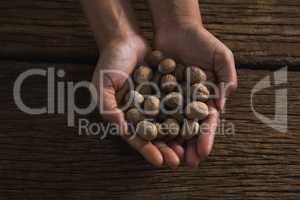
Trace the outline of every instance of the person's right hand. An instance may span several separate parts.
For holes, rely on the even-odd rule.
[[[180,159],[184,156],[184,152],[181,146],[175,142],[168,144],[161,142],[151,143],[143,140],[137,136],[132,138],[125,136],[128,131],[127,123],[125,119],[124,114],[118,107],[117,93],[124,87],[126,81],[137,65],[142,63],[148,49],[145,41],[140,36],[131,36],[126,39],[121,39],[111,42],[102,49],[100,58],[99,58],[93,77],[93,83],[97,90],[97,96],[99,111],[104,120],[110,123],[117,123],[121,128],[121,136],[150,163],[155,166],[159,167],[165,164],[172,168],[176,168],[180,164]],[[105,72],[105,70],[115,70],[123,74],[115,73],[112,71],[103,75],[102,80],[100,77],[101,72]]]

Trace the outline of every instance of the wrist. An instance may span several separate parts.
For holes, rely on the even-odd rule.
[[[99,46],[99,52],[103,52],[107,51],[107,50],[116,52],[121,53],[129,54],[129,56],[136,56],[136,58],[138,62],[142,62],[146,53],[148,50],[148,46],[146,40],[141,36],[137,34],[125,34],[127,35],[120,36],[110,37],[110,39],[106,41],[103,45]]]
[[[206,28],[202,25],[202,23],[195,21],[186,21],[185,23],[169,24],[163,27],[156,29],[155,34],[155,42],[162,43],[160,42],[164,42],[160,40],[171,40],[175,41],[179,38],[187,34],[187,33],[200,32]]]
[[[169,21],[160,26],[158,26],[157,25],[155,33],[168,33],[173,34],[171,33],[176,33],[184,31],[188,29],[193,29],[204,28],[204,27],[201,20],[193,18],[194,19],[182,18],[180,19]]]
[[[100,51],[105,48],[109,46],[111,46],[111,44],[123,44],[135,43],[132,41],[138,38],[139,38],[142,40],[141,36],[140,36],[132,31],[123,29],[121,30],[116,30],[113,32],[108,33],[104,34],[102,33],[98,35],[96,34],[95,36],[97,43],[98,48]]]
[[[199,4],[198,0],[188,0],[190,1],[182,0],[149,0],[151,10],[152,10],[153,19],[154,25],[156,30],[173,29],[189,26],[202,26],[202,22],[201,13],[199,8]]]

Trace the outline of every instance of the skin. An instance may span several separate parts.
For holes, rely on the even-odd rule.
[[[232,93],[237,87],[237,78],[234,59],[232,52],[220,41],[204,28],[202,21],[198,0],[148,0],[152,11],[154,27],[155,27],[155,48],[161,50],[167,55],[178,59],[185,63],[200,66],[205,70],[208,76],[208,80],[215,83],[220,86],[218,92],[218,98],[214,101],[209,101],[209,116],[205,122],[206,126],[201,136],[197,139],[188,142],[185,152],[185,159],[187,164],[191,167],[197,167],[201,161],[205,159],[211,152],[213,144],[219,116],[219,111],[223,111],[225,103],[226,96]],[[222,90],[221,87],[224,83],[226,86],[226,90]]]
[[[82,0],[81,2],[95,36],[99,50],[101,54],[98,60],[94,73],[92,82],[96,86],[98,94],[99,111],[103,119],[112,123],[118,123],[122,129],[121,135],[124,140],[142,155],[148,162],[157,167],[161,167],[164,163],[173,168],[179,165],[180,159],[176,153],[182,151],[178,145],[169,145],[163,142],[151,143],[143,140],[137,136],[131,139],[127,136],[128,131],[124,113],[118,107],[118,93],[122,93],[126,80],[132,73],[136,65],[141,64],[147,53],[148,47],[145,41],[140,35],[135,22],[132,16],[132,12],[128,6],[129,2],[122,0],[92,0]],[[107,69],[113,69],[125,73],[128,77],[113,73],[106,74],[102,80],[100,80],[100,73]],[[111,112],[109,113],[103,112],[103,110]]]
[[[144,141],[140,138],[129,139],[126,135],[128,133],[127,124],[123,112],[118,109],[118,98],[124,89],[125,82],[133,71],[135,66],[142,63],[149,48],[145,41],[140,34],[127,0],[96,0],[92,1],[88,0],[80,0],[95,36],[98,47],[101,53],[96,66],[93,77],[93,82],[96,87],[98,92],[99,108],[102,107],[99,111],[105,121],[118,123],[122,129],[122,138],[145,158],[148,162],[157,167],[159,167],[165,164],[174,169],[179,165],[181,160],[185,159],[187,163],[190,167],[197,167],[201,160],[205,159],[211,151],[218,118],[218,110],[223,109],[225,102],[225,92],[214,102],[209,103],[210,114],[206,122],[208,127],[199,139],[190,141],[184,149],[182,140],[174,141],[168,143],[162,142],[157,142],[153,143]],[[210,79],[220,84],[223,82],[230,83],[228,94],[232,92],[237,86],[236,74],[233,56],[230,50],[205,29],[202,24],[198,1],[188,0],[148,0],[152,11],[155,30],[155,47],[161,50],[168,55],[181,60],[186,63],[194,64],[202,66],[208,74]],[[106,74],[102,80],[99,79],[100,72],[108,69],[114,69],[125,73],[128,77],[113,73]],[[102,111],[113,111],[108,114]]]

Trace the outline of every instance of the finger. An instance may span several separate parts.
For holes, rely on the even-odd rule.
[[[213,102],[211,100],[208,104],[209,108],[209,115],[207,119],[205,120],[201,126],[201,133],[199,137],[198,138],[197,148],[197,152],[200,157],[200,159],[201,161],[206,159],[208,157],[212,150],[215,136],[215,133],[217,128],[219,116],[219,114]]]
[[[187,144],[186,155],[186,162],[188,166],[192,168],[196,168],[198,167],[200,162],[200,158],[198,154],[197,153],[197,144],[195,139],[194,139],[190,141],[189,140]]]
[[[150,142],[145,141],[138,137],[129,138],[127,137],[123,137],[123,138],[130,146],[141,154],[145,159],[147,161],[156,167],[161,167],[163,164],[163,157],[161,153],[155,145],[154,145]]]
[[[120,131],[120,135],[127,135],[128,133],[128,129],[124,114],[118,107],[115,95],[115,90],[111,87],[109,88],[102,88],[100,94],[99,101],[99,112],[103,119],[104,120],[110,123],[115,123],[119,125]]]
[[[180,160],[176,153],[165,143],[163,142],[156,142],[154,143],[160,151],[162,153],[164,162],[170,167],[170,168],[175,169],[179,166],[180,162]]]
[[[183,160],[184,156],[184,149],[178,142],[172,141],[168,143],[168,145],[177,155],[180,160]]]
[[[122,102],[126,94],[129,90],[130,89],[130,85],[129,81],[126,81],[123,86],[122,86],[120,90],[118,90],[116,94],[116,99],[119,106]]]
[[[215,53],[215,57],[214,61],[215,65],[214,68],[217,80],[217,81],[220,85],[219,86],[219,97],[216,102],[219,110],[223,110],[225,105],[225,97],[233,93],[236,89],[238,85],[237,75],[234,58],[233,54],[230,49],[227,48],[224,44],[220,44]]]

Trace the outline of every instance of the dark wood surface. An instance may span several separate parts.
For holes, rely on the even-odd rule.
[[[245,66],[255,66],[259,64],[266,67],[283,64],[298,67],[300,63],[300,13],[300,1],[294,0],[262,0],[258,1],[248,0],[204,0],[200,1],[206,27],[228,45],[234,52],[239,64]],[[92,35],[83,16],[78,0],[57,0],[53,1],[43,0],[9,0],[11,1],[0,0],[0,58],[25,59],[48,59],[56,61],[57,59],[82,60],[88,61],[95,60],[97,53]],[[144,0],[132,0],[142,30],[150,42],[153,35],[150,14],[147,5]]]
[[[77,0],[57,0],[53,1],[39,0],[0,0],[0,82],[0,199],[128,199],[132,200],[149,199],[247,199],[300,200],[300,85],[299,81],[300,51],[300,1],[294,0],[255,0],[206,0],[200,1],[206,27],[229,46],[235,54],[238,64],[239,90],[228,102],[222,125],[226,127],[232,122],[235,127],[235,135],[217,135],[213,154],[195,171],[182,166],[176,172],[166,168],[156,169],[150,166],[126,144],[117,138],[112,136],[102,141],[96,136],[78,135],[78,127],[68,128],[66,114],[36,115],[27,115],[19,110],[13,101],[13,84],[18,75],[28,69],[53,67],[66,70],[66,77],[57,81],[73,81],[90,80],[94,66],[85,64],[74,64],[79,62],[93,63],[98,55],[93,38]],[[272,75],[275,66],[286,66],[294,70],[288,73],[289,83],[278,88],[288,88],[288,133],[281,133],[265,125],[255,117],[250,106],[250,93],[255,84],[267,75]],[[32,106],[42,106],[46,104],[47,98],[46,80],[40,77],[35,77],[25,82],[22,95],[25,102]],[[146,38],[151,42],[153,35],[150,13],[144,0],[132,0],[140,26]],[[269,117],[274,117],[274,87],[261,91],[255,97],[255,110]],[[81,90],[76,97],[77,102],[85,106],[90,97]],[[99,122],[99,115],[95,112],[86,116],[76,116],[76,123],[81,118],[86,118],[93,122]]]
[[[18,110],[13,100],[12,90],[14,81],[19,74],[29,68],[40,68],[45,69],[52,66],[66,71],[66,77],[60,81],[72,81],[89,80],[94,67],[83,64],[3,61],[0,64],[2,71],[0,75],[0,182],[0,199],[136,199],[241,199],[286,199],[300,199],[300,129],[299,125],[300,101],[300,85],[299,81],[300,71],[288,72],[289,83],[281,87],[288,87],[288,121],[289,129],[288,133],[280,133],[260,122],[254,115],[250,107],[250,93],[254,85],[265,76],[272,75],[272,71],[243,69],[238,70],[240,86],[236,94],[228,102],[227,112],[222,117],[227,120],[225,124],[234,123],[236,130],[235,135],[217,135],[214,151],[208,160],[200,165],[198,170],[190,170],[185,167],[181,167],[176,171],[165,169],[154,169],[124,143],[118,139],[114,137],[101,141],[95,136],[79,136],[77,128],[67,128],[67,116],[58,114],[33,116],[25,114]],[[33,106],[41,106],[46,104],[46,82],[44,78],[33,77],[25,82],[23,90],[23,97],[25,102]],[[273,115],[274,89],[266,89],[257,94],[254,101],[256,110],[261,113],[270,117]],[[99,116],[95,113],[87,116],[75,116],[77,120],[83,117],[95,122],[99,121]],[[88,96],[81,94],[77,100],[83,104],[87,102]]]

